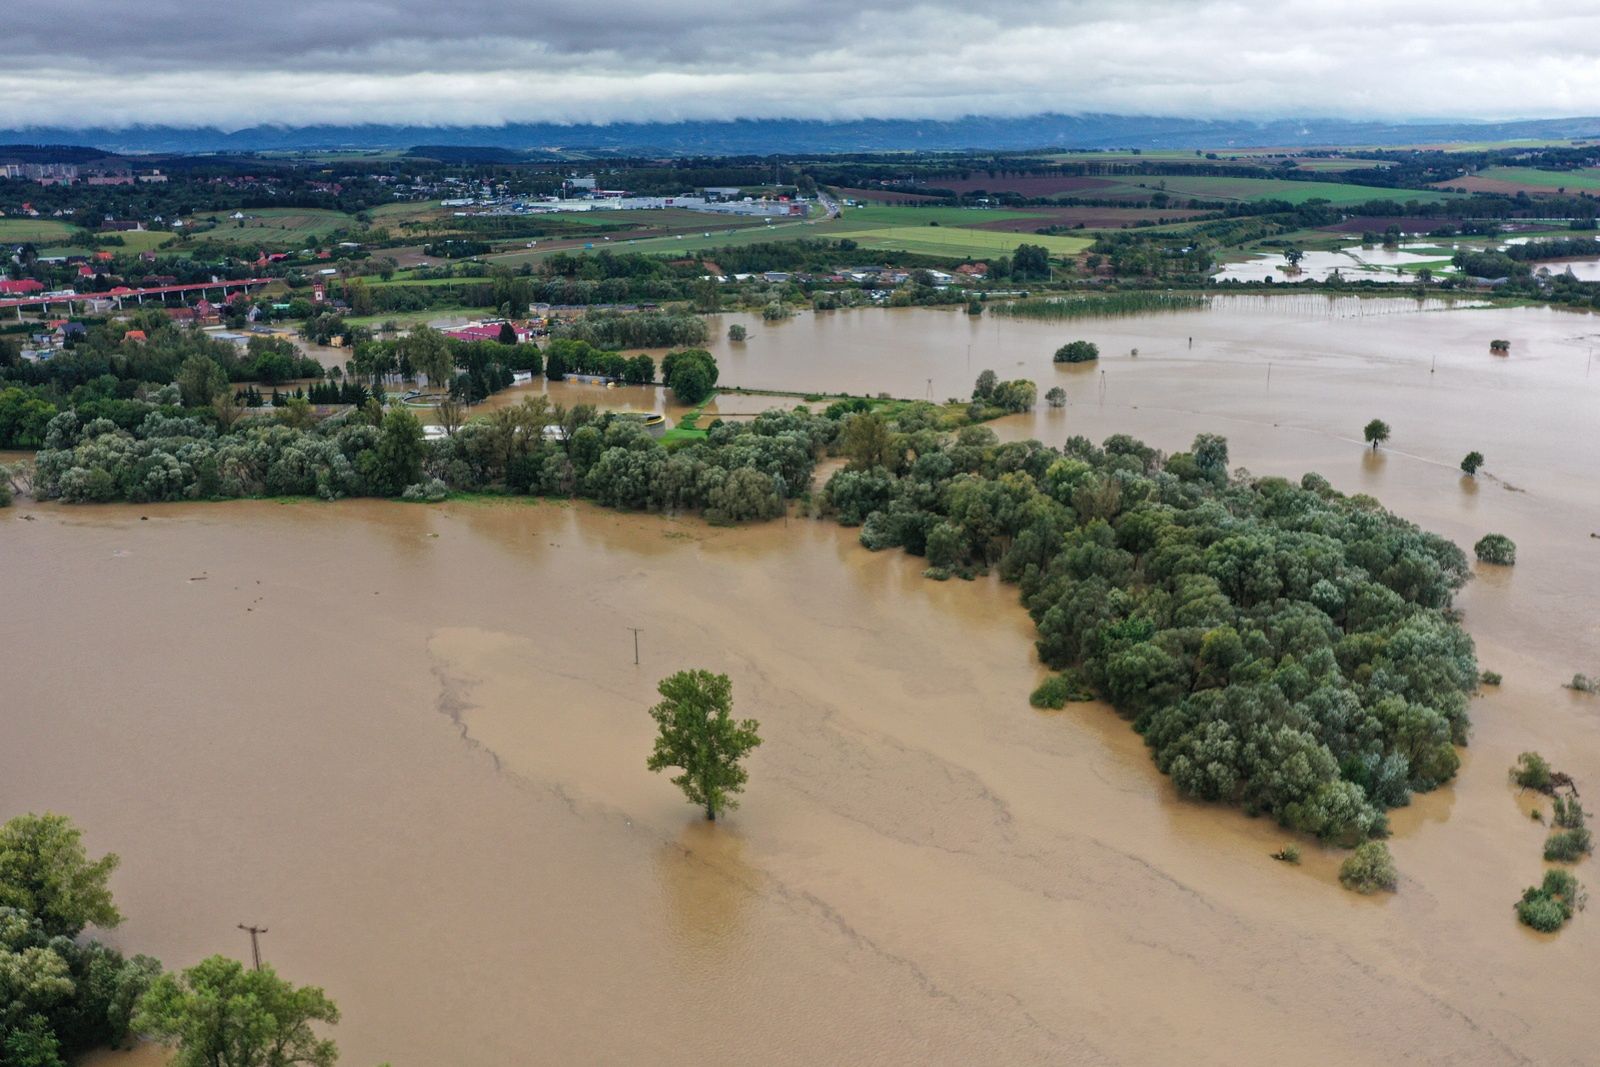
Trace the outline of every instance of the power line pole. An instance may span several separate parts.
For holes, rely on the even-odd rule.
[[[248,925],[240,923],[238,928],[249,932],[252,946],[253,965],[255,970],[260,971],[261,961],[259,949],[258,935],[268,933],[267,928]]]
[[[633,632],[634,646],[634,661],[635,665],[640,665],[639,650],[639,634],[643,628],[633,627],[627,627]]]

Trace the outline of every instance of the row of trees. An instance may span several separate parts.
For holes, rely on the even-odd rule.
[[[376,403],[320,422],[296,417],[295,402],[286,405],[282,421],[243,420],[229,432],[219,431],[213,420],[153,409],[133,430],[68,411],[51,419],[36,461],[35,494],[70,502],[167,501],[271,495],[366,496],[435,495],[450,490],[589,496],[606,505],[638,509],[702,511],[710,521],[730,523],[778,516],[789,499],[807,490],[815,462],[837,435],[837,421],[800,412],[769,412],[741,425],[714,424],[705,439],[671,447],[649,435],[638,421],[581,405],[566,409],[541,395],[466,422],[443,440],[426,443],[417,417],[402,409],[385,411]]]
[[[1467,731],[1467,699],[1478,678],[1471,641],[1449,614],[1452,596],[1468,576],[1467,560],[1456,546],[1397,518],[1366,497],[1344,498],[1315,474],[1296,485],[1278,478],[1229,477],[1227,442],[1210,434],[1197,437],[1191,450],[1168,457],[1122,434],[1098,446],[1074,437],[1059,451],[1032,441],[1000,444],[986,427],[968,427],[949,439],[913,410],[895,424],[859,429],[879,416],[853,415],[842,441],[872,440],[826,486],[826,505],[872,549],[898,546],[928,559],[930,576],[970,575],[991,569],[1018,585],[1038,629],[1043,662],[1064,672],[1061,692],[1090,691],[1107,698],[1144,735],[1158,764],[1186,795],[1238,805],[1329,841],[1353,843],[1384,831],[1384,811],[1452,778]]]

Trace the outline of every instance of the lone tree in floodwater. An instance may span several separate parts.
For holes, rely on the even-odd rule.
[[[1479,452],[1474,450],[1468,453],[1460,463],[1460,469],[1469,476],[1474,476],[1476,472],[1484,463],[1484,456]]]
[[[672,779],[691,803],[703,806],[708,820],[715,820],[719,811],[738,807],[731,794],[742,792],[748,775],[739,762],[761,742],[756,719],[732,720],[731,683],[727,675],[697,669],[678,672],[659,682],[658,690],[663,699],[649,710],[660,730],[647,764],[649,770],[658,772],[670,766],[684,769]]]
[[[1364,439],[1371,444],[1375,452],[1380,444],[1388,440],[1391,431],[1389,425],[1381,419],[1372,419],[1364,428]]]

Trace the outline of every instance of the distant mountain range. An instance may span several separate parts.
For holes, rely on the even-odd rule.
[[[84,145],[115,153],[182,153],[405,149],[415,145],[496,148],[541,155],[750,155],[989,149],[1084,148],[1134,148],[1167,149],[1374,145],[1527,139],[1576,139],[1600,137],[1600,116],[1493,123],[1445,122],[1385,123],[1327,119],[1257,121],[1188,119],[1139,116],[1047,114],[1021,118],[967,117],[949,121],[880,119],[834,122],[780,119],[595,125],[513,124],[497,126],[296,126],[264,125],[235,130],[148,125],[119,128],[27,127],[0,129],[0,143],[43,145]]]

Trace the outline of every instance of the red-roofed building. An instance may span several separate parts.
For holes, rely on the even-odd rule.
[[[43,283],[33,279],[23,279],[19,280],[0,280],[0,295],[26,295],[32,293],[45,291]]]
[[[141,330],[129,330],[124,335],[124,341],[145,341],[147,338],[145,331]]]
[[[502,323],[498,321],[472,324],[442,331],[448,338],[464,341],[499,341]],[[527,322],[512,322],[518,343],[527,343],[534,335],[534,326]]]
[[[96,275],[93,268],[87,265],[83,265],[79,267],[77,274],[79,278],[92,278]]]
[[[94,258],[98,261],[105,262],[109,262],[113,259],[113,255],[111,252],[102,250],[96,252]]]

